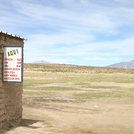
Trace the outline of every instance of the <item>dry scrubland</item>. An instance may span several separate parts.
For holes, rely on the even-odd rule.
[[[22,123],[19,127],[13,128],[6,132],[8,134],[58,134],[134,134],[134,74],[134,70],[119,69],[111,68],[105,68],[82,66],[53,64],[47,65],[42,65],[24,64],[23,101],[23,118]]]

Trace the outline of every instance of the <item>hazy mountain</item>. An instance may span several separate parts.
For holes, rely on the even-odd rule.
[[[131,60],[133,61],[129,61],[132,63],[134,63],[134,60]]]
[[[42,60],[41,61],[37,61],[31,63],[33,64],[52,64],[46,61]]]
[[[129,62],[123,62],[117,63],[107,66],[107,67],[120,68],[133,69],[134,69],[134,60],[133,60]]]

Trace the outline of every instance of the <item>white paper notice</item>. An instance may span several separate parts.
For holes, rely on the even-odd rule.
[[[3,57],[3,82],[22,82],[22,68],[23,62],[22,64],[23,54],[23,48],[21,47],[14,47],[6,46],[8,47],[3,47],[4,52]]]

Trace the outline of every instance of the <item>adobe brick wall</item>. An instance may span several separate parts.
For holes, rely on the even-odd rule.
[[[22,116],[22,99],[23,85],[23,81],[22,83],[10,82],[2,82],[2,70],[3,58],[2,47],[0,46],[0,128],[7,128],[11,126],[15,126],[19,124],[21,122]],[[23,46],[24,48],[24,44],[23,39],[17,38],[0,33],[0,45],[7,46]]]

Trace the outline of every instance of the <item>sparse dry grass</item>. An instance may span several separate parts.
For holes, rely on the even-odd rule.
[[[101,97],[112,98],[129,98],[133,99],[134,97],[134,88],[130,86],[129,87],[125,87],[119,86],[119,82],[120,84],[124,84],[134,83],[134,70],[119,69],[113,68],[92,67],[88,66],[65,65],[57,64],[41,65],[33,64],[24,64],[24,84],[23,89],[42,91],[54,91],[58,92],[67,91],[77,91],[82,90],[80,91],[85,91],[85,93],[74,93],[74,95],[72,96],[82,99],[103,98]],[[112,84],[107,86],[105,83],[111,83],[109,82],[114,83],[114,87]],[[32,94],[32,93],[32,91],[28,91],[30,92],[24,92],[24,94]],[[59,86],[51,86],[57,83],[58,84],[59,82]],[[33,94],[37,95],[41,93],[35,92]],[[91,83],[95,83],[96,81],[97,83],[96,85],[92,85]],[[66,86],[67,84],[71,85],[67,88]],[[61,87],[60,85],[62,82],[63,86]],[[104,83],[100,86],[99,83]],[[40,87],[39,85],[44,85]]]
[[[110,74],[117,73],[130,74],[134,74],[134,69],[122,69],[116,68],[100,67],[84,66],[73,65],[61,64],[43,64],[45,65],[39,64],[26,64],[25,62],[24,66],[24,70],[28,70],[47,72],[53,72],[58,73],[56,72],[66,73],[70,73],[68,72],[75,73],[86,73],[97,74],[104,73],[108,74],[106,73]]]
[[[129,70],[123,69],[91,67],[86,66],[64,65],[54,64],[56,65],[40,65],[24,64],[24,78],[23,85],[24,83],[23,100],[23,119],[35,121],[36,119],[36,123],[27,125],[29,126],[24,127],[24,126],[12,131],[11,134],[26,133],[42,133],[46,132],[54,134],[64,133],[77,134],[75,133],[84,134],[90,133],[95,134],[127,134],[125,133],[133,134],[134,130],[134,121],[133,117],[134,109],[133,105],[134,103],[134,70]]]

